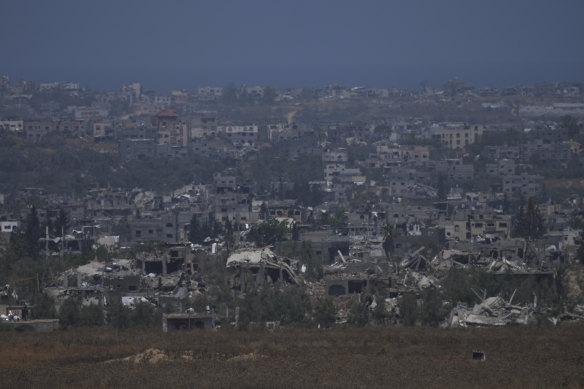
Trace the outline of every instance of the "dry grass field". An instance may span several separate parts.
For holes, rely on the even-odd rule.
[[[164,334],[158,330],[133,330],[117,332],[109,329],[83,329],[45,334],[0,332],[0,388],[110,388],[114,387],[161,388],[309,388],[442,387],[551,388],[584,386],[584,326],[568,326],[556,328],[512,327],[514,328],[450,330],[422,328],[349,328],[328,330],[280,329],[273,332],[259,331],[208,331],[200,330]],[[472,350],[483,350],[486,354],[486,361],[472,360]]]

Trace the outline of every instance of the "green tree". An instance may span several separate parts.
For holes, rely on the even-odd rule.
[[[403,325],[410,326],[414,326],[419,318],[419,311],[418,307],[417,298],[415,294],[408,294],[403,296],[399,303],[399,308],[400,320]]]
[[[518,210],[518,211],[513,220],[513,234],[516,236],[521,237],[525,237],[527,234],[527,224],[525,214],[524,206],[522,205],[521,205]]]
[[[195,214],[193,214],[191,220],[190,219],[189,232],[189,240],[191,243],[195,243],[199,244],[203,243],[203,242],[206,237],[199,223]]]
[[[99,245],[95,251],[95,256],[99,261],[103,262],[107,262],[109,258],[109,253],[107,247],[103,245]]]
[[[437,179],[437,195],[439,200],[446,200],[447,198],[448,192],[447,179],[444,175],[440,174]]]
[[[387,259],[389,260],[391,255],[393,251],[394,244],[394,240],[397,233],[396,225],[392,224],[386,224],[382,230],[383,241],[382,246],[384,250]]]
[[[269,213],[268,208],[265,202],[262,202],[260,209],[259,218],[259,219],[264,220],[268,218]]]
[[[251,322],[260,322],[262,317],[262,313],[263,307],[261,299],[259,294],[257,290],[252,288],[246,292],[245,297],[242,302],[241,307],[239,319],[239,329],[247,329]]]
[[[422,324],[427,325],[433,327],[437,327],[443,321],[445,317],[447,312],[443,307],[443,301],[438,292],[434,289],[428,289],[424,291],[422,298],[421,317]]]
[[[348,318],[348,322],[355,325],[360,326],[364,326],[368,323],[369,319],[369,314],[368,309],[366,305],[360,302],[358,298],[353,298],[349,309]]]
[[[10,240],[9,249],[7,253],[7,257],[12,260],[17,260],[28,255],[29,251],[28,245],[26,240],[24,234],[17,231],[13,231],[10,236]]]
[[[225,223],[225,241],[227,248],[228,251],[233,247],[234,243],[234,234],[233,225],[229,218],[228,217]]]
[[[285,221],[279,222],[274,218],[270,218],[258,224],[255,224],[251,229],[248,236],[248,240],[255,242],[257,246],[273,245],[277,242],[285,239],[285,235],[290,231]]]
[[[335,231],[337,231],[343,229],[346,225],[348,218],[343,207],[340,209],[336,210],[330,220],[331,226]]]
[[[201,243],[208,237],[212,238],[216,238],[222,231],[221,224],[216,222],[214,215],[210,212],[208,215],[207,221],[204,222],[201,227],[201,238],[199,243]]]
[[[149,303],[145,302],[140,302],[135,305],[134,309],[130,311],[130,321],[132,326],[139,327],[144,327],[146,328],[155,326],[158,324],[153,305]]]
[[[58,236],[63,236],[68,232],[69,226],[69,218],[67,212],[62,208],[59,209],[59,214],[55,222],[54,227],[55,235]]]
[[[34,259],[38,258],[40,246],[39,241],[41,237],[41,229],[37,212],[36,207],[32,206],[31,210],[26,219],[25,224],[24,236],[27,246],[27,253],[30,257]]]
[[[131,240],[131,230],[129,225],[126,219],[124,218],[117,223],[112,226],[112,234],[115,235],[119,236],[122,242],[126,242]]]
[[[385,303],[384,298],[380,295],[379,294],[375,296],[376,307],[373,310],[373,319],[375,320],[376,324],[380,324],[381,325],[385,324],[385,321],[388,316],[388,314],[385,308]]]
[[[350,166],[357,166],[357,162],[366,160],[369,156],[371,154],[376,152],[375,146],[370,145],[350,145],[347,150],[348,154],[348,161]]]
[[[307,319],[308,314],[311,309],[311,304],[310,299],[303,287],[292,286],[280,292],[277,298],[281,305],[281,312],[280,319],[283,323],[296,324],[304,323]]]
[[[510,213],[511,209],[511,202],[507,193],[504,193],[504,197],[502,203],[502,208],[504,213],[506,214]]]
[[[102,326],[104,323],[104,315],[103,310],[101,306],[97,304],[91,304],[86,306],[82,306],[79,313],[79,325],[91,327],[96,326]]]
[[[170,302],[169,302],[164,305],[164,313],[166,314],[175,313],[176,311],[175,305]]]
[[[121,303],[121,298],[117,297],[118,298],[111,298],[108,305],[107,310],[108,322],[113,328],[120,329],[128,328],[130,324],[130,319],[129,310]]]
[[[225,103],[229,104],[233,104],[236,103],[238,98],[237,93],[237,88],[234,83],[230,83],[224,87],[222,91],[222,93],[221,100]]]
[[[31,315],[32,319],[51,319],[56,317],[56,311],[54,301],[51,297],[43,293],[44,294],[37,294],[33,299],[33,307],[31,310]]]
[[[323,211],[320,216],[320,224],[323,225],[329,225],[331,222],[331,218],[328,211]]]
[[[327,328],[331,326],[335,323],[336,319],[336,309],[333,303],[332,299],[328,298],[322,298],[317,301],[315,308],[315,312],[314,317],[315,323],[322,327]]]
[[[374,134],[381,136],[385,137],[383,138],[388,138],[391,136],[392,132],[392,130],[390,126],[386,125],[377,125],[374,130]]]
[[[292,240],[297,241],[299,240],[299,233],[297,223],[294,223],[292,229]]]
[[[514,234],[517,236],[532,240],[540,238],[545,233],[543,218],[540,213],[538,207],[536,207],[532,198],[529,198],[526,207],[521,206],[518,213],[515,218],[514,223]]]
[[[274,288],[262,288],[256,296],[256,307],[260,310],[253,315],[256,317],[255,321],[279,321],[283,324],[300,324],[305,322],[309,310],[311,306],[309,298],[302,288],[294,286],[289,286],[284,289]]]
[[[59,314],[59,322],[62,327],[66,328],[79,325],[80,311],[80,300],[71,297],[65,300],[60,309]]]
[[[467,270],[454,267],[452,267],[442,283],[445,295],[448,300],[454,303],[462,302],[470,305],[474,303],[476,299],[471,289],[474,285],[474,281],[471,274]]]
[[[568,136],[568,137],[573,138],[579,134],[580,130],[578,123],[578,121],[575,117],[568,115],[566,115],[561,118],[558,124],[560,129],[564,130]]]
[[[266,86],[263,91],[263,95],[262,102],[266,104],[273,103],[276,97],[277,97],[277,93],[275,88],[270,86]]]

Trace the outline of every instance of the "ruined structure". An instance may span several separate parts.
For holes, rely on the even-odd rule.
[[[245,249],[237,251],[230,255],[226,264],[227,268],[232,268],[235,272],[233,279],[233,288],[237,289],[244,290],[247,282],[252,281],[259,285],[266,283],[274,283],[278,282],[299,284],[302,283],[302,279],[298,274],[298,261],[283,257],[276,256],[269,248],[265,248],[253,250]]]

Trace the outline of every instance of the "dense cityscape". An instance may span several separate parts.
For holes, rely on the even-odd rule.
[[[5,0],[0,2],[0,362],[1,388],[297,388],[581,387],[584,380],[584,153],[584,52],[582,48],[584,4],[581,0],[461,1],[296,0],[139,1]]]
[[[233,84],[160,95],[136,82],[123,85],[119,91],[97,92],[75,83],[16,81],[1,77],[0,134],[1,268],[6,323],[17,323],[16,319],[54,319],[41,326],[162,326],[166,331],[189,327],[360,326],[413,325],[455,327],[565,322],[584,319],[582,249],[583,207],[582,160],[584,85],[576,83],[540,83],[503,89],[479,88],[460,80],[450,80],[437,90],[422,82],[417,90],[332,86],[317,88],[246,87]]]

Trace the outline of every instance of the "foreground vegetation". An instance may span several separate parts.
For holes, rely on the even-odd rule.
[[[420,328],[349,328],[329,330],[283,329],[272,332],[219,330],[164,333],[159,329],[118,331],[104,328],[62,331],[46,334],[0,332],[0,371],[7,372],[2,379],[2,388],[25,387],[254,387],[380,387],[580,387],[584,379],[584,349],[584,332],[582,326],[566,326],[557,328],[511,327],[495,329],[465,329],[451,330]],[[478,361],[471,359],[473,349],[486,352],[486,361]]]

